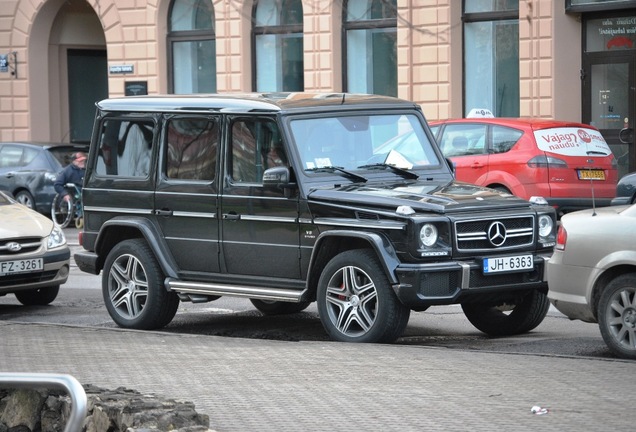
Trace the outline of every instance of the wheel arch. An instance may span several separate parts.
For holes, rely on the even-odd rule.
[[[397,284],[398,280],[395,274],[395,270],[399,264],[399,260],[395,251],[389,239],[380,234],[360,231],[348,230],[332,230],[321,233],[314,246],[310,261],[307,279],[307,290],[311,297],[311,300],[315,300],[318,282],[323,269],[330,259],[342,252],[355,249],[372,249],[378,258],[388,279],[391,284]]]
[[[95,250],[98,256],[97,269],[101,270],[109,253],[116,245],[122,241],[135,238],[141,238],[145,240],[154,254],[166,277],[170,277],[174,278],[178,277],[177,270],[177,266],[158,228],[145,218],[127,217],[116,217],[109,220],[103,224],[95,243]]]
[[[594,283],[590,300],[591,304],[591,308],[595,318],[598,320],[598,306],[603,290],[610,282],[612,280],[624,274],[636,273],[636,264],[621,264],[607,269],[601,274],[597,278]]]

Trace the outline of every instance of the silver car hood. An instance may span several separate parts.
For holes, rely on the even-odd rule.
[[[35,237],[42,238],[48,236],[51,232],[53,228],[53,221],[44,216],[19,204],[13,204],[0,205],[0,238],[4,239],[24,237]]]

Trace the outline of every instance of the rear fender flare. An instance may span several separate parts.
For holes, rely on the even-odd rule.
[[[95,249],[99,257],[98,267],[101,269],[110,250],[116,244],[131,237],[129,236],[113,239],[113,229],[120,232],[124,229],[126,231],[135,230],[140,234],[137,238],[144,238],[153,252],[159,263],[166,277],[174,278],[178,277],[176,262],[172,256],[161,232],[152,222],[145,218],[139,217],[114,217],[103,224],[95,243]]]

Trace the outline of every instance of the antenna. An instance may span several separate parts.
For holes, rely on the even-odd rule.
[[[594,187],[594,180],[592,171],[593,167],[594,160],[589,158],[586,162],[590,164],[589,172],[589,176],[591,184],[592,200],[592,207],[593,211],[592,216],[596,216],[595,198]]]

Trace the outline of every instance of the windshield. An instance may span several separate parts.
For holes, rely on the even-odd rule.
[[[393,114],[391,115],[366,115],[297,119],[291,121],[291,130],[305,170],[315,170],[322,167],[337,167],[349,170],[371,170],[373,164],[386,164],[405,169],[439,165],[439,160],[417,116],[404,114]]]

